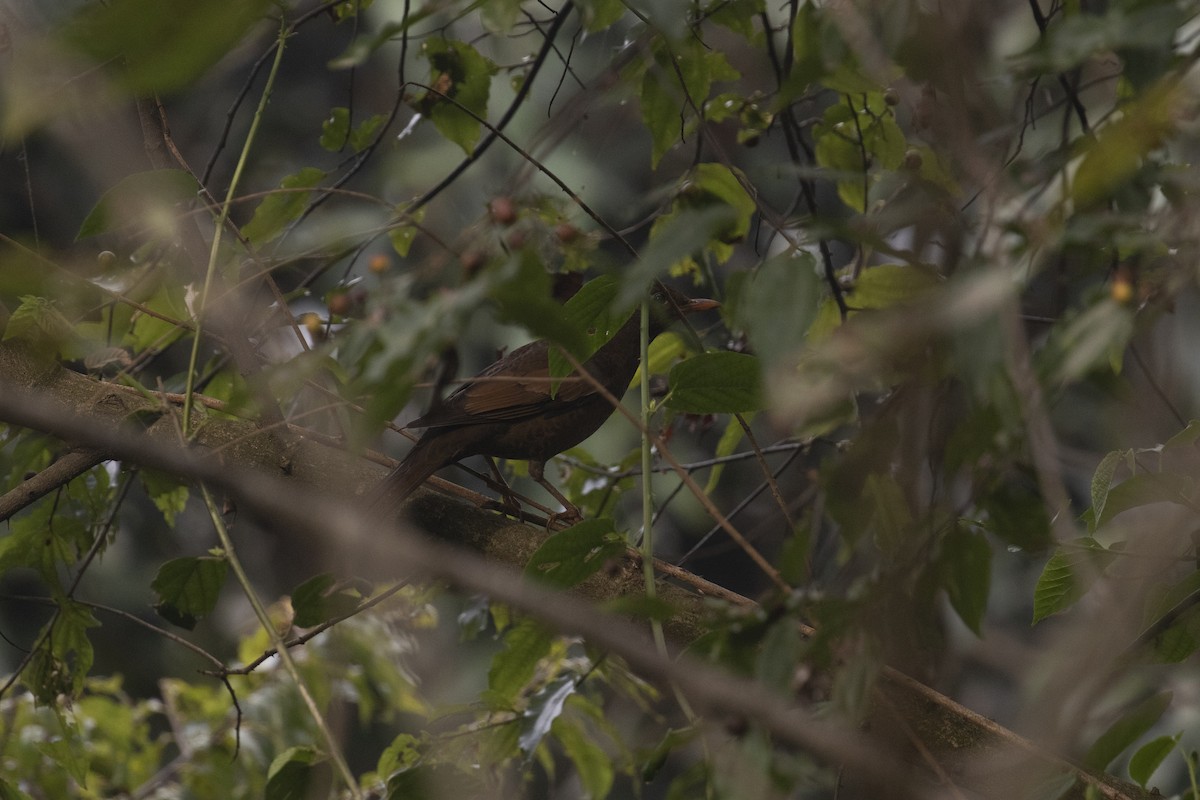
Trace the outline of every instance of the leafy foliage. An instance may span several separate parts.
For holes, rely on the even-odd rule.
[[[1173,691],[1200,647],[1196,371],[1190,352],[1197,281],[1194,0],[1003,4],[697,2],[680,8],[601,0],[415,4],[117,0],[0,26],[0,120],[7,193],[0,194],[0,623],[5,639],[0,738],[0,797],[794,796],[869,792],[890,758],[920,752],[955,793],[987,795],[971,762],[990,746],[960,742],[933,712],[978,732],[984,725],[917,679],[975,701],[1010,698],[979,713],[1038,731],[1004,796],[1197,794],[1192,692]],[[332,539],[326,552],[284,524],[217,501],[187,468],[168,472],[69,424],[79,417],[135,443],[168,444],[243,475],[254,469],[356,503],[350,465],[397,414],[406,421],[500,351],[533,337],[549,340],[549,391],[635,315],[656,280],[723,301],[720,311],[678,322],[643,354],[636,426],[621,415],[546,469],[583,518],[569,528],[544,508],[522,465],[503,465],[515,492],[499,505],[513,525],[426,498],[413,517],[437,535],[484,549],[502,581],[588,598],[595,615],[621,615],[650,630],[645,642],[575,635],[550,608],[463,596],[466,568],[444,585],[402,563],[365,563],[341,519],[315,520]],[[795,746],[771,713],[729,709],[732,687],[876,734]],[[696,661],[656,662],[668,642],[738,682],[688,696],[678,679]],[[1040,656],[999,675],[1008,639],[1020,639]],[[35,409],[17,407],[18,389],[35,392]],[[110,122],[138,118],[137,137]]]

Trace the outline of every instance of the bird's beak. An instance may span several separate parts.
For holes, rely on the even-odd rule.
[[[687,314],[710,310],[721,307],[721,303],[715,300],[703,298],[690,298],[680,310]]]

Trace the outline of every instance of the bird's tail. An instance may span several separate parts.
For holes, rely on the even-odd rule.
[[[435,472],[455,459],[455,454],[445,447],[438,437],[427,435],[418,441],[404,459],[366,496],[368,513],[375,517],[392,522],[409,496]]]

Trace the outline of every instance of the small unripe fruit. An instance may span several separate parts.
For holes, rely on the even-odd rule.
[[[329,297],[328,307],[331,314],[339,316],[346,316],[350,311],[353,304],[351,299],[348,293],[342,292]]]
[[[890,107],[896,107],[900,102],[900,97],[898,92],[893,88],[888,88],[884,93],[883,98],[886,105]]]
[[[489,212],[492,219],[495,223],[506,227],[515,223],[517,219],[517,212],[516,207],[511,198],[504,196],[493,198],[489,204]]]
[[[555,234],[559,241],[564,244],[569,244],[577,240],[580,235],[580,230],[571,224],[566,222],[561,222],[555,228]]]
[[[905,153],[903,163],[904,168],[911,171],[919,171],[923,164],[923,156],[918,150],[909,148]]]
[[[324,326],[324,322],[319,315],[313,312],[307,312],[302,314],[298,321],[311,335],[316,336],[320,334]]]
[[[97,254],[97,265],[103,269],[110,269],[117,260],[116,254],[108,250],[104,250]]]
[[[470,277],[483,267],[486,262],[485,254],[481,251],[477,250],[469,250],[460,255],[460,263],[466,276]]]
[[[370,258],[368,262],[368,269],[375,274],[381,274],[387,271],[391,268],[392,262],[391,258],[387,255],[383,253],[377,253]]]

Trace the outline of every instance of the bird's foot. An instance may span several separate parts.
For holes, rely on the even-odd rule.
[[[564,503],[565,507],[563,511],[552,512],[548,517],[546,525],[547,530],[560,526],[564,528],[568,528],[579,523],[584,521],[584,517],[578,508],[569,503]]]

